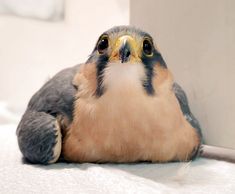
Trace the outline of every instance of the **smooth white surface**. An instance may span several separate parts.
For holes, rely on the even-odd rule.
[[[185,90],[189,98],[190,106],[194,114],[199,120],[202,127],[205,140],[207,144],[231,148],[235,148],[235,124],[234,120],[235,116],[235,46],[235,0],[179,0],[175,1],[169,0],[150,0],[146,1],[138,0],[130,0],[130,24],[139,26],[152,34],[156,41],[156,43],[164,58],[170,70],[172,70],[175,79]]]
[[[73,66],[79,63],[85,62],[95,46],[98,37],[105,31],[115,25],[123,25],[129,23],[129,0],[101,0],[97,1],[89,0],[84,1],[72,0],[65,0],[65,20],[60,22],[50,22],[35,20],[19,17],[20,18],[0,15],[0,101],[7,101],[11,110],[22,112],[25,108],[31,96],[52,76],[59,71],[67,67]]]
[[[22,163],[22,156],[18,148],[15,132],[16,124],[9,124],[0,126],[0,194],[17,193],[22,193],[26,194],[31,193],[83,193],[100,193],[104,194],[109,193],[145,193],[149,194],[154,193],[167,193],[178,194],[202,193],[206,194],[211,193],[215,194],[219,193],[234,194],[235,188],[235,164],[213,160],[199,159],[190,163],[148,164],[150,163],[134,164],[92,164],[88,163],[82,164],[72,164],[60,163],[46,166],[26,164]]]

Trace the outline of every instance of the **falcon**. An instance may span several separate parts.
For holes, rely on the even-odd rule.
[[[175,81],[151,35],[139,29],[129,26],[118,26],[106,31],[99,37],[94,49],[86,62],[61,71],[45,84],[31,99],[17,129],[18,144],[23,155],[29,162],[46,164],[53,163],[60,159],[72,162],[96,162],[100,163],[107,162],[129,162],[148,161],[155,162],[188,161],[196,157],[202,141],[201,129],[197,120],[191,113],[185,93]]]

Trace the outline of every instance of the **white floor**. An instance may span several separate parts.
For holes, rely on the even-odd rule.
[[[235,164],[213,160],[199,159],[193,162],[187,163],[150,164],[146,163],[138,164],[124,164],[120,165],[114,164],[101,164],[103,165],[84,163],[86,164],[67,164],[61,163],[47,166],[24,164],[22,161],[22,157],[17,144],[15,132],[16,124],[0,125],[0,194],[11,193],[77,193],[129,193],[178,193],[182,194],[197,193],[213,194],[220,193],[235,193]]]

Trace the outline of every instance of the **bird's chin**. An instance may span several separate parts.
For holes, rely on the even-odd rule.
[[[127,86],[131,84],[132,85],[134,84],[139,85],[141,84],[141,80],[143,80],[145,76],[145,72],[144,65],[141,63],[134,63],[130,62],[122,63],[118,62],[114,62],[112,63],[108,63],[107,66],[104,71],[104,77],[103,84],[109,87],[120,85],[123,87]]]
[[[122,65],[131,64],[135,65],[133,64],[137,64],[141,63],[141,59],[135,56],[133,56],[131,55],[128,59],[124,60],[117,56],[113,57],[110,57],[109,62],[111,64],[120,64]]]
[[[134,61],[134,62],[129,61],[123,62],[120,60],[117,60],[109,62],[107,66],[111,67],[112,66],[120,66],[121,67],[131,65],[138,65],[138,62]]]
[[[112,71],[123,73],[127,73],[129,74],[134,73],[138,73],[136,72],[142,73],[140,72],[144,73],[144,65],[142,63],[134,61],[129,61],[122,63],[119,61],[112,61],[114,62],[109,62],[106,67],[107,72]]]

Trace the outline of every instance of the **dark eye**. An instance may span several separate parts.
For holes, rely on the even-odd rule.
[[[150,56],[153,54],[153,45],[151,41],[147,39],[146,38],[143,42],[143,53],[144,51],[145,55]]]
[[[98,52],[101,54],[103,54],[106,49],[108,48],[109,44],[108,37],[107,36],[103,36],[99,41],[97,47]]]

